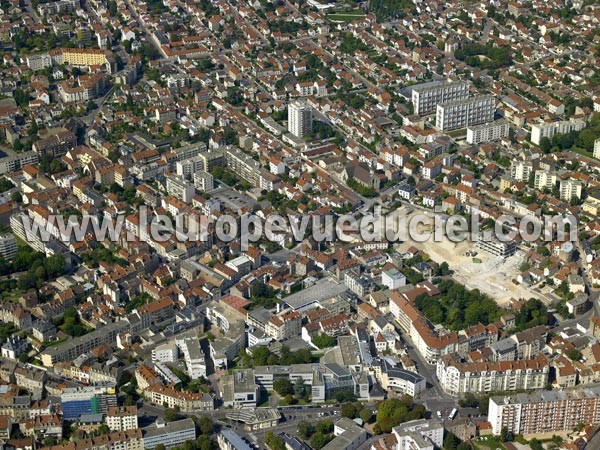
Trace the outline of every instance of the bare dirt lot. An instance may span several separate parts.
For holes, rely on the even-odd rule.
[[[405,250],[413,246],[427,253],[432,260],[438,263],[447,262],[453,273],[454,279],[470,289],[478,289],[494,298],[500,306],[505,306],[511,298],[529,298],[533,297],[545,300],[542,296],[530,290],[526,286],[514,284],[513,281],[520,272],[519,268],[523,261],[523,253],[519,252],[507,259],[493,256],[477,248],[476,244],[467,240],[457,243],[451,241],[444,236],[442,240],[438,242],[434,241],[433,237],[424,243],[406,242],[400,245],[400,250]],[[466,251],[477,251],[476,258],[480,259],[482,263],[475,263],[472,256],[466,256]]]

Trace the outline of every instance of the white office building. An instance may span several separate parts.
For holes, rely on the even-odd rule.
[[[493,121],[495,110],[495,102],[493,97],[489,96],[478,96],[471,98],[446,102],[437,105],[436,120],[436,126],[439,130],[444,131],[465,128],[472,125],[477,125]]]
[[[572,131],[581,131],[585,126],[585,121],[578,119],[572,120],[536,124],[532,125],[531,138],[531,142],[537,145],[540,145],[541,140],[545,137],[551,140],[555,134],[566,134]]]
[[[469,94],[469,82],[465,81],[439,81],[417,85],[412,88],[412,99],[414,114],[421,115],[435,112],[438,104],[455,100],[466,99]]]
[[[302,100],[297,100],[289,104],[288,109],[288,131],[298,138],[302,138],[310,135],[312,131],[312,107]]]
[[[467,144],[476,144],[488,142],[501,139],[509,135],[509,126],[507,120],[500,120],[479,125],[469,126],[467,129]]]

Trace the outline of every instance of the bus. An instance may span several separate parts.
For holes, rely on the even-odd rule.
[[[448,417],[449,417],[450,420],[453,420],[456,416],[457,412],[457,408],[454,408],[450,413]]]

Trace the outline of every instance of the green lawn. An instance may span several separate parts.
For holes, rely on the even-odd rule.
[[[366,17],[364,13],[360,11],[349,11],[347,12],[335,13],[327,14],[327,18],[334,21],[352,21]]]
[[[504,445],[500,442],[498,438],[494,437],[489,437],[488,440],[472,440],[474,450],[505,450]]]

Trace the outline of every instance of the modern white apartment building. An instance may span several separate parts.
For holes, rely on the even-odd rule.
[[[493,121],[495,110],[495,101],[493,97],[489,96],[477,96],[470,98],[450,101],[438,104],[436,114],[436,126],[439,130],[444,131],[465,128],[472,125],[477,125]]]
[[[312,131],[312,107],[302,100],[297,100],[290,103],[288,107],[288,131],[298,138],[302,138],[309,135]]]
[[[382,271],[381,277],[382,283],[385,286],[389,289],[397,289],[401,287],[406,285],[406,276],[399,271],[393,268],[391,269]]]
[[[593,155],[595,159],[600,159],[600,138],[599,138],[595,140],[594,146]]]
[[[50,55],[46,53],[42,54],[29,55],[25,57],[25,61],[28,67],[33,71],[43,70],[44,69],[52,66],[52,59]]]
[[[556,187],[558,178],[557,174],[544,170],[535,170],[534,185],[535,189],[539,190],[550,189],[550,190]]]
[[[462,362],[454,355],[449,355],[440,359],[437,364],[436,374],[444,391],[452,395],[460,395],[470,392],[474,393],[483,392],[499,392],[521,390],[543,389],[548,381],[549,367],[548,360],[543,354],[539,354],[535,359],[491,362],[476,362],[472,363]]]
[[[176,362],[178,358],[178,350],[177,346],[174,342],[170,342],[157,347],[152,350],[152,361],[155,362],[169,363]]]
[[[0,235],[0,256],[6,260],[10,260],[16,255],[17,251],[17,243],[15,237],[11,234],[7,234],[3,235]]]
[[[432,450],[436,448],[442,448],[443,444],[444,428],[440,421],[433,419],[429,420],[423,419],[417,419],[402,424],[393,428],[392,432],[396,438],[397,444],[395,450]]]
[[[513,161],[511,164],[511,179],[517,181],[528,182],[530,176],[538,166],[536,161]]]
[[[578,119],[573,119],[573,120],[553,122],[551,123],[541,123],[532,125],[531,138],[531,142],[537,145],[541,142],[542,138],[546,137],[550,140],[557,133],[566,134],[572,131],[579,131],[585,127],[585,121]]]
[[[566,180],[560,180],[560,197],[562,200],[569,201],[575,198],[580,199],[582,194],[582,182],[575,180],[568,179]]]
[[[509,126],[507,120],[500,120],[479,125],[469,126],[467,129],[467,144],[476,144],[488,142],[504,138],[509,135]]]
[[[0,158],[0,174],[2,174],[15,171],[20,169],[24,166],[28,164],[37,164],[39,160],[39,155],[34,151],[28,151],[26,152],[20,153]]]
[[[177,344],[184,356],[188,374],[192,380],[199,379],[197,378],[205,377],[207,373],[207,369],[204,355],[200,346],[199,338],[195,337],[185,337],[187,338],[177,340]]]
[[[550,433],[574,430],[580,423],[592,425],[600,423],[600,388],[595,388],[567,391],[542,391],[531,394],[519,394],[512,396],[499,396],[490,398],[489,403],[488,420],[491,424],[493,435],[500,435],[503,427],[516,434]]]
[[[436,82],[426,83],[412,87],[412,101],[415,114],[420,115],[435,112],[437,105],[440,103],[463,99],[467,98],[469,94],[469,82],[465,81],[440,81]]]

